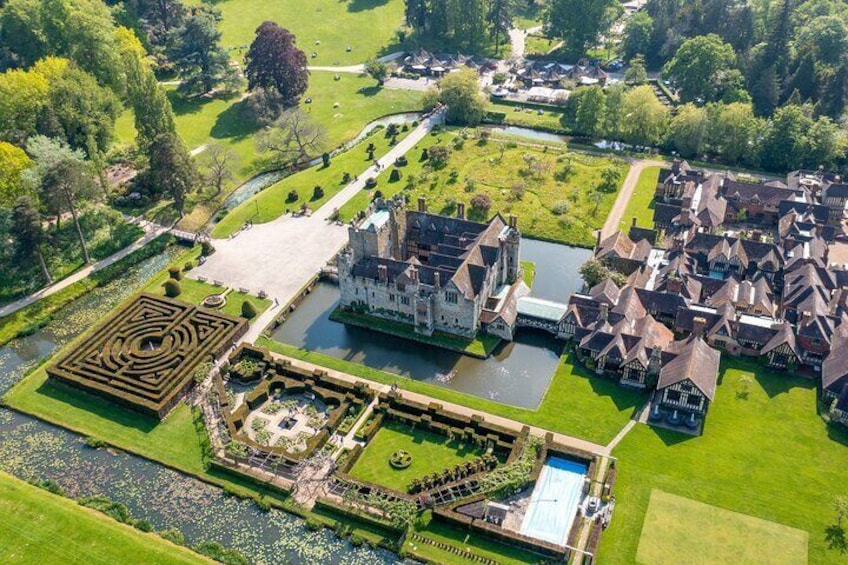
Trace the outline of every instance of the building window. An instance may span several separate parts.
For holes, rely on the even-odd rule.
[[[390,293],[389,296],[389,300],[390,302],[394,302],[395,300],[395,295]]]
[[[401,304],[405,306],[408,306],[410,303],[409,297],[405,296],[402,296],[400,300]]]
[[[688,404],[693,405],[691,406],[696,406],[700,405],[700,397],[696,395],[689,395],[688,399],[687,400]]]
[[[447,303],[456,304],[458,301],[458,297],[457,293],[451,292],[445,292],[445,300]]]
[[[666,393],[666,399],[673,402],[677,402],[680,400],[680,396],[681,396],[680,392],[675,390],[667,390]]]
[[[397,290],[400,292],[404,292],[405,290],[405,284],[399,283],[397,285]]]

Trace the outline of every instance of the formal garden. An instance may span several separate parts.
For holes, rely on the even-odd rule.
[[[400,423],[388,423],[380,428],[369,442],[350,472],[350,476],[400,492],[406,493],[416,481],[423,482],[430,480],[430,476],[448,471],[459,465],[474,464],[485,456],[486,450],[470,442],[437,434],[422,428],[416,429]]]
[[[458,203],[465,203],[466,215],[472,220],[483,221],[495,213],[519,215],[519,228],[524,236],[587,247],[594,243],[593,230],[602,226],[613,204],[628,167],[619,159],[572,152],[563,145],[538,146],[523,138],[493,139],[484,127],[475,131],[448,129],[431,133],[394,166],[399,173],[397,180],[381,177],[373,190],[364,191],[340,209],[342,220],[349,220],[364,210],[376,196],[389,197],[402,191],[411,202],[422,196],[427,198],[428,211],[455,216]]]

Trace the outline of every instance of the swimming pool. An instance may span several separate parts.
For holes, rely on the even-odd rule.
[[[581,499],[587,470],[586,465],[558,457],[550,457],[543,467],[533,491],[527,512],[522,523],[521,534],[559,545],[565,545]]]

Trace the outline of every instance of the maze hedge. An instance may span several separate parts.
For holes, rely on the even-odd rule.
[[[142,294],[100,325],[79,345],[46,370],[50,378],[107,398],[124,406],[161,419],[178,403],[182,395],[192,383],[194,369],[201,363],[223,354],[232,343],[247,331],[247,321],[166,298]]]

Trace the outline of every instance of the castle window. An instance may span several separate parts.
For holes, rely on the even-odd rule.
[[[389,300],[390,302],[394,302],[395,300],[395,295],[390,293],[389,296]]]
[[[451,292],[445,292],[445,301],[448,303],[456,304],[458,301],[458,297],[457,293]]]
[[[405,296],[401,296],[400,301],[402,305],[407,306],[411,303],[410,302],[409,297]]]
[[[400,292],[404,292],[405,290],[405,284],[399,283],[397,285],[397,290]]]

